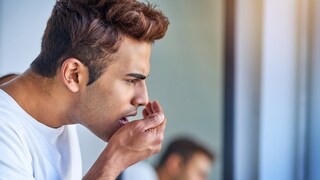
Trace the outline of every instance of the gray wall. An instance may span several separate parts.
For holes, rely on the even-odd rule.
[[[152,56],[152,64],[151,75],[149,81],[149,92],[151,99],[159,99],[164,107],[168,120],[165,143],[177,135],[186,134],[200,140],[216,152],[217,156],[217,160],[213,168],[213,179],[221,179],[222,151],[222,124],[222,94],[223,88],[222,66],[223,28],[222,5],[223,1],[217,0],[203,0],[199,1],[189,0],[169,0],[155,1],[158,5],[170,19],[170,25],[169,30],[165,38],[155,44]]]
[[[11,0],[0,0],[0,61],[0,75],[5,73],[12,72],[22,72],[29,67],[30,62],[37,56],[40,50],[40,46],[41,38],[43,34],[45,27],[47,21],[52,9],[55,0],[48,0],[44,1],[40,0],[23,1]]]
[[[165,140],[165,145],[174,137],[178,135],[188,135],[205,144],[217,154],[217,159],[213,167],[211,179],[221,179],[222,155],[222,91],[222,70],[223,24],[222,0],[203,0],[199,1],[189,0],[177,0],[173,1],[167,0],[153,0],[169,17],[171,24],[165,39],[155,43],[153,48],[151,73],[148,82],[150,100],[158,99],[165,110],[168,121]],[[41,0],[23,1],[0,0],[0,75],[10,72],[22,72],[28,67],[30,63],[39,53],[41,37],[55,0],[45,1]],[[105,146],[105,143],[98,139],[83,127],[79,126],[80,145],[82,149],[84,174],[95,160]],[[157,156],[148,160],[154,164],[157,160]]]
[[[251,0],[238,0],[236,22],[236,56],[235,119],[235,179],[244,180],[284,180],[299,179],[309,180],[320,179],[319,165],[320,159],[319,153],[320,149],[320,123],[319,119],[320,95],[319,71],[320,63],[320,38],[319,34],[320,28],[320,22],[319,18],[320,6],[319,1],[311,1],[299,0],[295,1],[287,0],[280,1],[270,0],[259,1]]]

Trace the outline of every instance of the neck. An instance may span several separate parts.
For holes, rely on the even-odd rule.
[[[25,111],[35,119],[40,122],[48,126],[53,128],[57,128],[67,124],[72,124],[72,121],[66,117],[68,117],[68,113],[66,110],[68,106],[68,102],[71,102],[70,96],[60,96],[65,89],[57,83],[58,81],[54,78],[47,78],[38,75],[30,69],[12,81],[0,87],[2,89],[8,93]]]

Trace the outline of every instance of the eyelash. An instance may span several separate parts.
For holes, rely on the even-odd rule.
[[[136,79],[131,79],[129,80],[125,80],[130,84],[136,85],[135,84],[139,81]]]

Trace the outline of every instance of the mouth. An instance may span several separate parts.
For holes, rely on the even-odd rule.
[[[129,122],[127,117],[124,117],[120,119],[119,122],[120,127],[121,127]]]
[[[126,124],[129,123],[128,117],[135,116],[137,115],[137,112],[135,112],[131,114],[120,119],[119,122],[120,127],[121,127]]]

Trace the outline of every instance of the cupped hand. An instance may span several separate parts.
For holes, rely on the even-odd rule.
[[[102,165],[108,175],[103,177],[107,177],[111,179],[114,178],[124,170],[124,169],[137,162],[145,159],[159,152],[161,148],[166,124],[166,119],[163,111],[160,105],[157,101],[149,102],[143,110],[142,113],[144,118],[140,120],[135,120],[126,124],[113,134],[106,148],[101,154],[96,162],[89,172],[89,174],[96,165],[99,169]],[[93,172],[97,173],[96,171]]]

